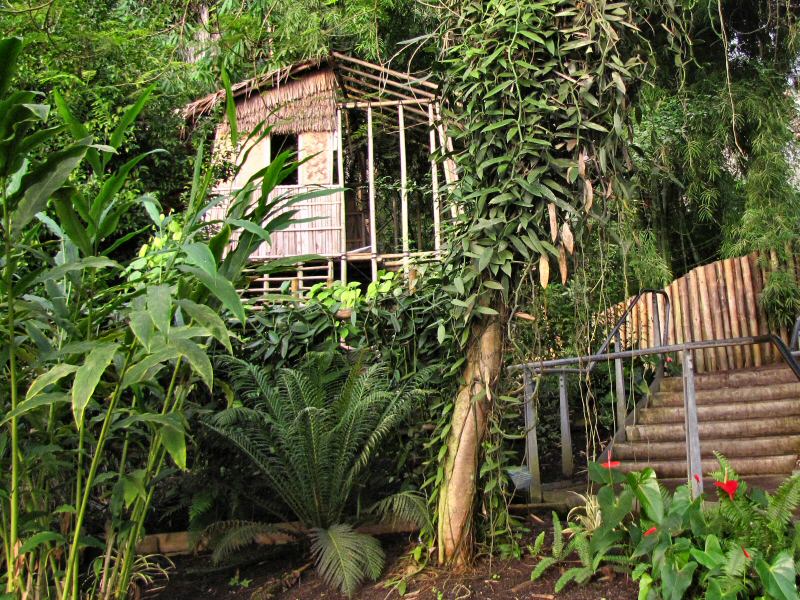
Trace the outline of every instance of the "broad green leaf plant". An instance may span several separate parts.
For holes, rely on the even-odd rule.
[[[0,381],[3,431],[0,438],[0,504],[3,584],[8,597],[126,598],[138,564],[136,551],[157,483],[174,471],[188,468],[185,405],[191,394],[208,394],[214,387],[214,372],[207,354],[211,345],[230,352],[232,335],[249,310],[235,290],[244,283],[243,270],[254,250],[274,232],[293,223],[291,205],[304,197],[275,197],[269,192],[297,166],[286,152],[256,174],[231,200],[224,220],[204,220],[209,209],[223,200],[212,193],[214,179],[210,169],[204,170],[202,146],[195,159],[195,174],[183,213],[164,216],[156,200],[148,195],[134,200],[120,191],[148,154],[137,155],[109,173],[110,156],[125,151],[120,145],[153,91],[148,89],[134,100],[105,144],[98,144],[56,93],[55,104],[64,125],[59,125],[39,92],[13,90],[14,65],[24,46],[21,39],[0,40],[0,203],[2,207],[0,301],[2,307]],[[152,220],[153,239],[128,264],[111,258],[123,243],[140,240],[144,232],[118,234],[119,217],[139,202]],[[97,556],[93,577],[86,579],[88,548]],[[90,181],[83,185],[75,174],[87,164]],[[240,236],[234,249],[226,250],[233,234]]]

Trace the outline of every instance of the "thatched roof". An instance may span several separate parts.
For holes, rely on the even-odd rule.
[[[248,131],[263,120],[272,125],[274,133],[292,133],[335,130],[337,101],[357,100],[370,101],[383,98],[397,100],[428,102],[435,97],[438,87],[426,78],[416,77],[334,52],[329,58],[297,63],[233,85],[231,89],[236,102],[238,127],[243,131]],[[218,104],[225,101],[225,89],[208,95],[186,106],[182,112],[186,120],[193,121],[210,112]],[[409,107],[410,112],[424,118],[427,114],[419,108]],[[226,119],[220,126],[220,133],[225,133],[228,127]]]

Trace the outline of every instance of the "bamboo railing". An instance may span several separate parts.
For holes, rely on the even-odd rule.
[[[693,269],[664,288],[670,299],[672,310],[667,326],[670,343],[679,343],[764,335],[770,333],[767,317],[761,305],[761,298],[769,273],[779,268],[787,270],[800,279],[800,258],[790,253],[788,261],[781,261],[774,251],[766,255],[754,253],[741,257],[725,259]],[[769,343],[751,345],[708,348],[693,350],[696,372],[720,371],[738,368],[755,367],[780,361],[780,356]],[[653,303],[646,300],[638,303],[621,328],[622,348],[652,348],[656,345],[653,322]],[[600,316],[603,322],[613,323],[622,315],[630,301],[626,300],[611,307]],[[783,327],[773,332],[789,344],[789,332]],[[659,322],[664,323],[663,303],[659,307]]]

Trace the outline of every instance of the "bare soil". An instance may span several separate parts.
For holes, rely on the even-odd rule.
[[[186,557],[176,561],[176,568],[166,585],[156,585],[145,596],[162,600],[224,599],[229,600],[348,600],[346,596],[335,593],[324,584],[298,548],[290,546],[244,549],[238,566],[215,567],[208,556]],[[637,598],[637,585],[626,575],[608,571],[600,574],[584,586],[570,585],[559,594],[555,594],[554,587],[564,568],[554,567],[536,582],[530,582],[530,574],[539,559],[527,555],[518,560],[478,558],[473,566],[459,573],[429,568],[409,578],[404,598],[416,600],[628,600]],[[367,584],[353,597],[364,600],[388,600],[401,598],[391,584],[418,569],[408,556],[414,545],[413,536],[395,536],[382,539],[387,555],[387,566],[380,582]]]

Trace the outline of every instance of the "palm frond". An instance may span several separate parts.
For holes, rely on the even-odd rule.
[[[259,535],[276,533],[279,531],[274,526],[261,522],[238,520],[230,520],[215,523],[206,529],[205,534],[209,540],[209,544],[213,547],[212,559],[214,563],[220,563],[244,547],[256,542]]]
[[[392,522],[404,521],[413,523],[422,529],[428,531],[433,531],[433,524],[428,507],[428,500],[421,494],[414,491],[406,490],[392,495],[378,502],[370,509],[384,520]]]
[[[371,536],[356,531],[348,524],[337,524],[327,528],[316,528],[312,530],[312,553],[318,573],[327,584],[338,589],[351,597],[366,578],[377,580],[383,569],[385,556],[378,540]]]

